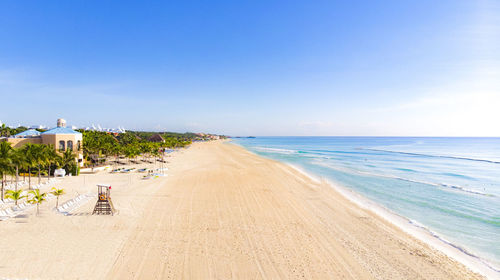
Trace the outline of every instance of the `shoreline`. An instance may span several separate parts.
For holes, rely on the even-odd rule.
[[[399,214],[387,208],[347,187],[343,186],[339,183],[322,177],[318,178],[297,166],[284,162],[280,162],[288,165],[292,168],[316,181],[323,181],[327,183],[340,194],[347,199],[364,209],[371,211],[381,218],[396,226],[405,232],[445,254],[449,257],[463,264],[473,271],[481,274],[489,279],[494,279],[500,276],[500,271],[479,256],[473,254],[458,245],[452,243],[430,230],[426,226]]]
[[[289,166],[298,172],[308,177],[315,182],[325,182],[346,199],[354,203],[360,208],[368,210],[402,230],[406,233],[448,256],[449,257],[461,263],[471,270],[484,276],[490,279],[495,279],[500,278],[500,271],[494,265],[489,263],[481,257],[470,252],[460,246],[449,241],[418,222],[397,213],[380,204],[345,186],[337,182],[314,174],[305,170],[300,166],[286,162],[273,159],[258,154],[237,143],[231,141],[227,143],[236,145],[243,148],[249,152],[261,157]]]

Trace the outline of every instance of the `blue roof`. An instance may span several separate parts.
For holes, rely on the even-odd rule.
[[[39,136],[41,133],[38,131],[34,129],[31,129],[24,131],[13,136],[16,137],[30,137]]]
[[[73,129],[65,127],[58,127],[47,130],[41,134],[47,135],[58,134],[80,134],[82,133],[73,130]]]

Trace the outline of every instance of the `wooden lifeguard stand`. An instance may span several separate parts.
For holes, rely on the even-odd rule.
[[[103,215],[113,215],[116,211],[113,205],[110,195],[111,185],[102,184],[98,184],[98,199],[95,206],[92,214]]]

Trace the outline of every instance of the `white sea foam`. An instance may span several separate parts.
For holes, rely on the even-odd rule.
[[[455,159],[472,161],[485,162],[497,164],[500,164],[500,161],[488,158],[478,158],[462,156],[455,155],[433,154],[416,152],[410,151],[406,151],[388,150],[384,149],[366,148],[358,148],[361,150],[374,151],[379,152],[394,153],[406,155],[417,156],[431,157],[444,158]]]
[[[296,165],[290,164],[291,163],[286,163],[287,165],[303,175],[309,178],[316,183],[321,183],[321,179],[317,177],[312,175]]]
[[[351,169],[335,166],[324,162],[318,161],[314,161],[313,164],[323,166],[335,170],[349,173],[362,175],[379,177],[395,179],[414,183],[425,184],[438,187],[442,187],[473,194],[487,196],[491,197],[495,197],[495,195],[483,192],[469,187],[469,188],[453,184],[445,183],[435,183],[427,181],[411,179],[393,175],[381,174]]]
[[[360,207],[369,210],[389,222],[393,224],[407,233],[428,244],[434,248],[444,253],[448,256],[462,263],[468,267],[473,271],[481,274],[491,279],[497,279],[500,275],[500,271],[488,262],[458,245],[451,242],[417,221],[409,219],[392,211],[387,208],[336,182],[315,176],[296,165],[285,163],[289,166],[317,183],[326,182],[347,199],[351,201]],[[333,167],[325,163],[320,163],[322,166]],[[345,171],[347,168],[337,168],[335,169]]]
[[[345,187],[335,182],[328,180],[324,180],[346,198],[362,208],[369,210],[407,233],[438,250],[444,253],[451,258],[456,260],[462,263],[468,267],[473,271],[492,279],[500,279],[500,271],[488,262],[457,245],[447,240],[418,222],[404,217],[369,199],[352,190]]]
[[[268,152],[284,154],[294,154],[298,152],[296,150],[282,149],[277,148],[261,147],[256,147],[255,149],[262,152]]]

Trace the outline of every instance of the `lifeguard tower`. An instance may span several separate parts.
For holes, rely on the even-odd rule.
[[[113,215],[116,211],[113,205],[110,195],[111,185],[101,184],[98,185],[98,199],[95,206],[92,214],[103,215]]]

